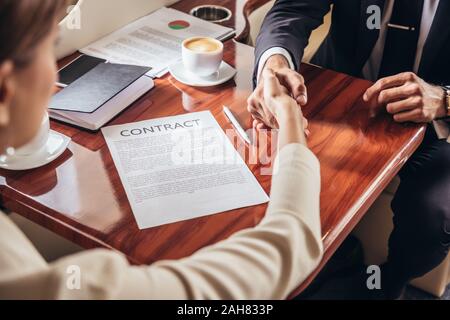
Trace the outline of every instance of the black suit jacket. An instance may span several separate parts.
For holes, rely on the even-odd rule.
[[[369,58],[379,36],[380,30],[370,30],[366,27],[369,16],[366,9],[371,5],[379,5],[383,13],[385,0],[278,0],[265,19],[256,46],[256,67],[261,56],[265,51],[273,47],[282,47],[290,52],[294,60],[297,70],[299,70],[305,47],[307,46],[311,32],[322,24],[324,16],[328,13],[332,4],[334,4],[331,31],[311,61],[314,64],[358,77],[362,77],[362,69]],[[427,40],[425,44],[418,75],[428,82],[436,84],[450,84],[450,0],[441,0]]]

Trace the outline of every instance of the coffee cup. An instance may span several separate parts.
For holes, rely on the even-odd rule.
[[[44,148],[48,141],[50,133],[50,122],[48,113],[45,113],[38,132],[34,138],[29,142],[23,146],[15,150],[15,156],[25,157],[26,156],[31,156],[39,151]]]
[[[224,46],[222,42],[213,38],[207,37],[194,37],[185,40],[182,44],[182,58],[185,69],[194,75],[202,77],[208,77],[213,75],[218,72],[223,59],[224,50]]]

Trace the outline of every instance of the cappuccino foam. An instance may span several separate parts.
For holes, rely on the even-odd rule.
[[[185,47],[193,51],[206,53],[209,52],[214,52],[219,50],[220,48],[219,44],[215,42],[205,38],[198,38],[200,39],[195,39],[187,42],[186,44],[185,42]]]

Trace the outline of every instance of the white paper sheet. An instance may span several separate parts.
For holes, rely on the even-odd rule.
[[[200,112],[104,128],[102,130],[115,163],[129,200],[139,228],[144,229],[251,206],[268,202],[269,198],[210,112]]]
[[[139,65],[153,68],[147,75],[154,77],[165,73],[168,67],[181,58],[181,45],[184,40],[190,37],[197,36],[206,36],[216,38],[220,40],[228,37],[234,33],[232,29],[208,22],[202,20],[174,9],[164,7],[142,18],[80,50],[83,53],[101,58],[109,61],[113,63]]]

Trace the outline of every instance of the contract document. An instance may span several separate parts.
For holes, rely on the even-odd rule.
[[[104,59],[112,63],[138,65],[152,68],[147,75],[153,77],[158,77],[164,75],[167,71],[169,66],[181,58],[181,46],[183,41],[188,38],[195,36],[213,37],[222,40],[229,38],[234,34],[234,30],[212,23],[197,18],[174,9],[164,7],[142,18],[141,18],[80,50],[82,53]]]
[[[103,128],[103,133],[124,187],[139,228],[144,229],[256,205],[268,202],[269,198],[210,112],[201,112]]]

